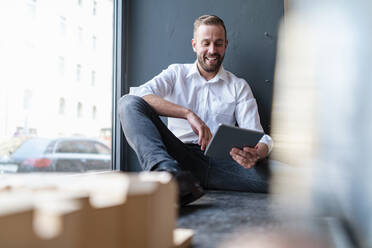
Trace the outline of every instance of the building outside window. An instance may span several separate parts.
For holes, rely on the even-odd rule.
[[[66,33],[66,18],[62,16],[60,16],[59,21],[60,21],[60,25],[59,26],[61,35],[64,36]]]
[[[63,115],[65,112],[65,104],[66,106],[65,100],[64,98],[60,98],[59,103],[59,111],[58,111],[60,115]]]
[[[58,75],[62,77],[64,76],[65,72],[65,61],[63,57],[61,56],[59,56],[58,59]]]
[[[97,1],[93,1],[93,8],[92,13],[94,17],[97,13]]]
[[[29,15],[31,19],[35,19],[36,18],[37,2],[36,0],[28,0],[27,3],[27,4]]]
[[[97,114],[97,107],[95,106],[93,106],[92,111],[92,119],[95,120],[96,120]]]
[[[94,50],[96,50],[97,41],[97,37],[96,36],[92,36],[92,50],[96,51]]]
[[[57,0],[24,0],[20,1],[8,0],[1,0],[0,5],[0,18],[3,23],[12,23],[2,26],[0,44],[0,64],[4,65],[0,76],[0,173],[15,172],[21,172],[19,168],[25,168],[25,161],[33,157],[25,157],[21,160],[16,160],[14,154],[21,153],[19,149],[23,146],[28,149],[38,146],[58,144],[62,139],[72,140],[74,147],[79,147],[85,143],[78,140],[84,139],[101,144],[111,150],[111,130],[102,135],[102,130],[110,130],[112,126],[112,84],[97,84],[97,79],[107,82],[112,81],[113,61],[113,35],[114,5],[113,0],[99,0],[89,3],[82,0],[71,1]],[[84,40],[84,31],[94,35],[94,40],[100,36],[100,46],[96,48],[95,41]],[[110,170],[112,166],[107,164],[107,157],[111,154],[106,154],[105,162],[100,169],[105,170]],[[99,5],[99,14],[92,19],[92,5],[94,10]],[[84,73],[87,73],[86,78],[90,78],[91,82],[75,84],[84,80]],[[31,163],[27,168],[32,172],[33,168]],[[27,152],[36,156],[37,151]],[[96,51],[92,57],[92,45]],[[87,163],[86,171],[91,171]],[[76,38],[81,45],[76,45]],[[73,163],[73,156],[69,162]],[[93,162],[99,164],[101,160]],[[16,164],[16,168],[9,166]],[[42,154],[48,154],[49,150]],[[80,9],[77,13],[76,7]]]
[[[91,73],[91,86],[95,86],[96,80],[96,74],[95,70],[92,70]]]
[[[80,26],[79,25],[77,33],[78,39],[78,40],[81,44],[83,41],[83,28]]]
[[[31,107],[32,91],[28,89],[24,91],[24,95],[23,106],[24,110],[27,110],[31,108]]]
[[[76,81],[81,81],[82,71],[82,66],[79,64],[77,64],[76,67]]]
[[[83,106],[81,102],[78,102],[77,107],[77,116],[78,118],[82,118],[83,116]]]

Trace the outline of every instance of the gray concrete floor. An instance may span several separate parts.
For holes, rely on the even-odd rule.
[[[274,206],[270,200],[268,194],[263,194],[240,192],[212,191],[208,191],[206,195],[189,205],[179,209],[178,227],[194,229],[195,233],[193,240],[193,248],[222,247],[224,242],[235,239],[241,235],[251,230],[257,232],[267,232],[280,226],[279,222],[274,216],[271,210]]]

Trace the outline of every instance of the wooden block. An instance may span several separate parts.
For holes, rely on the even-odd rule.
[[[12,247],[16,248],[21,247],[30,247],[32,248],[37,247],[41,244],[34,233],[32,228],[33,212],[32,207],[24,207],[7,213],[5,212],[0,213],[0,247]]]
[[[37,236],[36,238],[40,244],[36,247],[45,248],[50,248],[48,247],[59,248],[69,247],[76,248],[80,248],[80,234],[82,223],[81,199],[72,199],[62,198],[51,201],[46,201],[42,203],[36,204],[34,211],[33,228]]]
[[[146,247],[160,248],[173,247],[173,231],[175,227],[176,213],[176,186],[168,173],[160,173],[154,172],[150,173],[130,174],[130,185],[126,203],[123,208],[121,220],[123,220],[121,229],[124,230],[121,239],[121,244],[125,247],[139,247],[148,248]],[[125,235],[125,233],[130,233],[130,235]]]
[[[173,232],[176,227],[177,210],[176,206],[177,192],[176,186],[169,173],[153,172],[144,172],[139,175],[140,180],[144,182],[157,182],[157,188],[155,194],[151,194],[151,207],[149,217],[152,218],[148,221],[152,224],[152,230],[149,230],[149,240],[151,240],[151,247],[171,247],[173,243]]]
[[[97,247],[114,248],[124,247],[153,248],[159,248],[174,247],[174,234],[176,215],[177,186],[168,173],[153,172],[136,174],[110,173],[99,175],[60,176],[51,174],[14,175],[4,177],[0,189],[0,247],[46,247],[93,248]],[[2,200],[9,203],[1,205]],[[14,199],[10,204],[9,199]]]
[[[84,202],[82,209],[83,218],[81,230],[81,247],[98,248],[104,247],[107,248],[116,248],[123,247],[120,243],[120,236],[124,233],[120,228],[120,224],[122,220],[120,219],[121,213],[126,203],[129,183],[129,178],[125,175],[121,173],[114,173],[110,174],[87,177],[82,181],[79,182],[85,184],[89,189],[89,194],[90,198]]]
[[[64,201],[64,205],[59,205],[59,209],[55,209],[51,212],[44,209],[40,211],[43,207],[35,208],[31,195],[26,192],[9,192],[0,194],[1,209],[0,210],[0,247],[22,247],[39,248],[54,247],[58,248],[67,247],[77,248],[77,241],[79,221],[78,206],[72,202]],[[4,202],[6,198],[7,203]]]

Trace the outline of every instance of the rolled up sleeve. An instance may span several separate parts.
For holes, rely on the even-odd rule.
[[[162,97],[164,97],[168,95],[172,92],[174,86],[175,78],[175,72],[172,65],[170,65],[170,66],[152,79],[144,84],[138,87],[131,87],[129,93],[131,95],[135,95],[141,97],[145,96],[146,95],[153,94]]]

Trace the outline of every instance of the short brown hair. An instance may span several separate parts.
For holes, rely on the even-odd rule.
[[[194,37],[197,30],[201,25],[218,25],[222,26],[225,32],[225,39],[227,39],[227,34],[225,26],[223,20],[217,16],[213,15],[203,15],[199,17],[194,21],[194,28],[193,33],[194,31]]]

